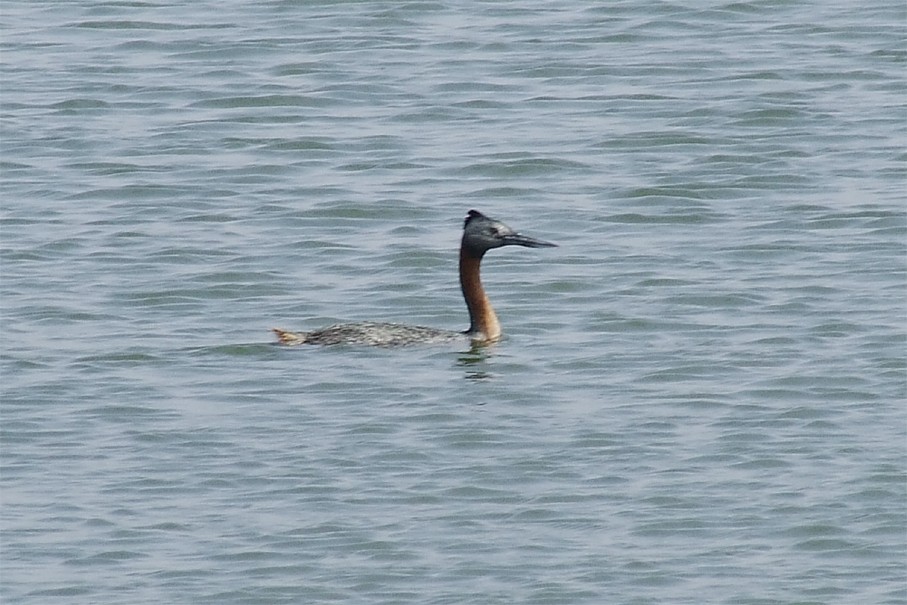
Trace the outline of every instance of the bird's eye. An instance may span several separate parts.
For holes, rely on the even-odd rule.
[[[495,227],[489,227],[488,230],[488,234],[493,237],[499,237],[501,236],[501,232],[499,228]]]

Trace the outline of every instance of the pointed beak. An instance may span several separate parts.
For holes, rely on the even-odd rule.
[[[511,234],[503,236],[503,245],[518,245],[532,248],[557,247],[557,244],[519,234]]]

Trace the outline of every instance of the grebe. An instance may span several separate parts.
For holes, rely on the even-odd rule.
[[[280,344],[287,345],[314,344],[323,345],[346,344],[390,347],[403,345],[448,342],[467,338],[476,343],[489,343],[498,340],[502,334],[500,324],[480,281],[480,262],[488,250],[509,245],[518,245],[531,248],[556,247],[555,244],[519,234],[503,223],[470,209],[465,219],[459,259],[459,273],[461,288],[470,315],[470,328],[464,332],[459,332],[432,328],[391,323],[362,322],[337,324],[313,332],[296,333],[274,328]]]

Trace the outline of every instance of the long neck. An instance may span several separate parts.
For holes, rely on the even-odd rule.
[[[462,291],[470,316],[470,327],[467,334],[475,338],[488,341],[497,340],[501,334],[500,324],[480,280],[480,270],[481,256],[474,256],[461,247],[459,263],[460,282]]]

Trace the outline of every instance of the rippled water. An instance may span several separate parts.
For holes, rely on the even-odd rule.
[[[327,2],[302,3],[6,2],[3,8],[2,101],[2,390],[0,595],[4,603],[834,603],[907,603],[907,375],[906,52],[904,3],[754,1],[705,3]],[[490,349],[443,346],[393,350],[272,346],[269,327],[309,329],[341,319],[399,321],[463,330],[468,323],[456,280],[456,250],[462,218],[472,206],[561,247],[548,250],[505,249],[489,252],[483,274],[508,338]]]

